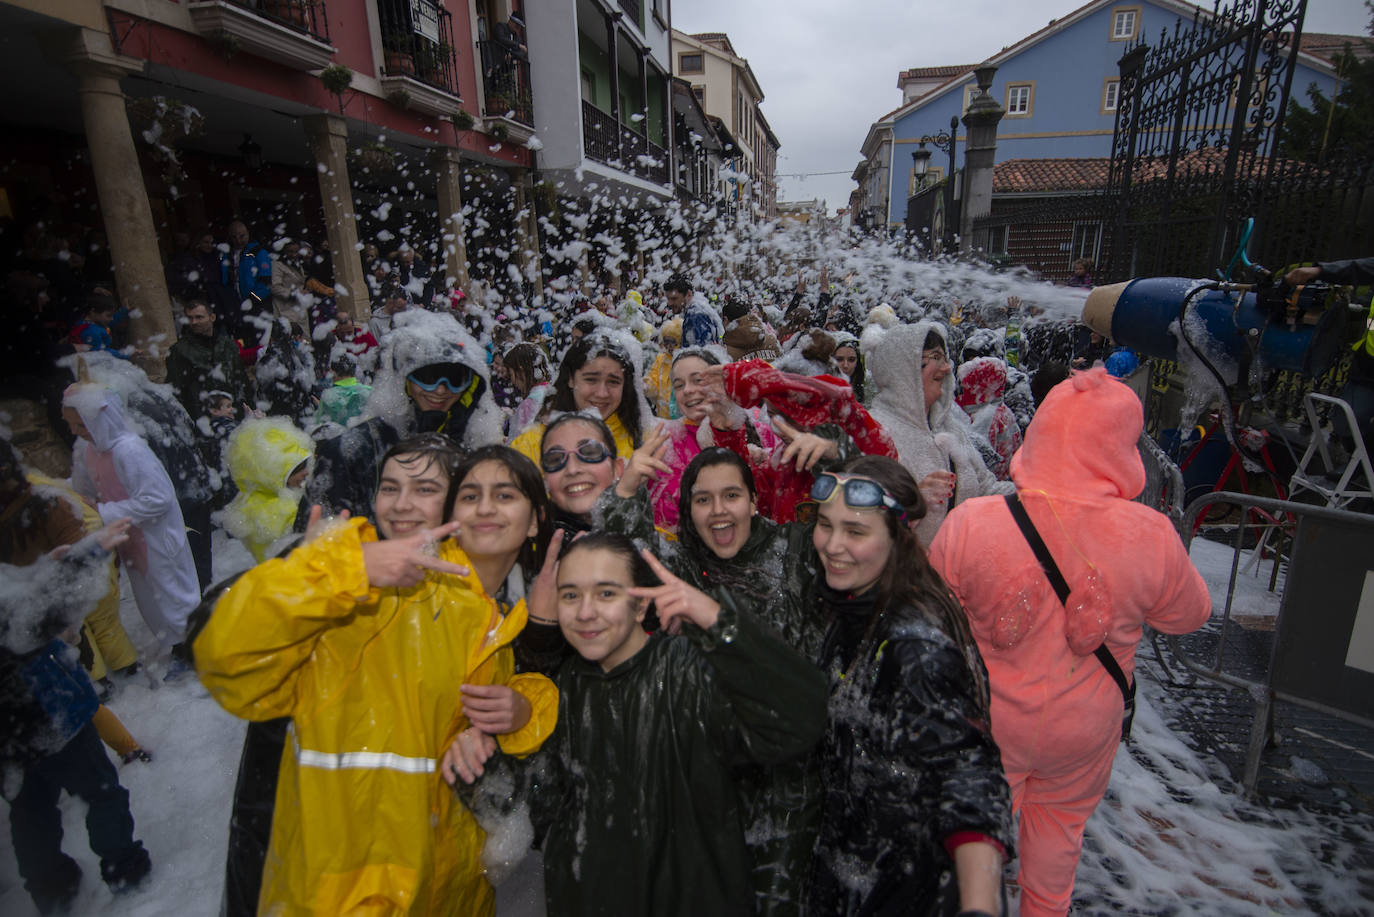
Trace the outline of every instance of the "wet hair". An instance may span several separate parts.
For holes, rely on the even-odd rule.
[[[586,424],[594,428],[598,437],[610,452],[613,460],[617,455],[617,448],[613,433],[601,418],[592,412],[571,412],[558,415],[546,425],[540,440],[540,451],[541,455],[549,436],[559,427],[576,422]]]
[[[330,369],[337,378],[345,378],[355,376],[357,369],[357,361],[353,356],[347,353],[340,353],[331,360],[330,365]]]
[[[545,484],[539,468],[528,457],[505,445],[487,445],[468,452],[458,464],[451,478],[450,490],[446,505],[445,519],[450,519],[459,488],[468,475],[479,465],[485,462],[494,461],[506,467],[517,487],[530,502],[537,520],[536,536],[522,545],[517,560],[527,578],[532,578],[538,570],[553,531],[552,511]]]
[[[12,490],[9,499],[10,506],[22,504],[17,512],[11,512],[0,528],[0,562],[12,563],[17,556],[30,550],[30,545],[37,539],[43,538],[51,516],[58,508],[60,498],[52,494],[35,492],[26,476],[22,456],[9,440],[0,439],[0,485],[4,485],[3,490]],[[45,550],[54,545],[42,543],[39,547]],[[69,506],[69,512],[78,512]]]
[[[710,365],[721,365],[721,361],[718,355],[707,348],[701,347],[687,347],[678,349],[672,356],[669,373],[681,360],[694,357],[702,360]]]
[[[529,389],[538,383],[551,381],[551,373],[547,357],[544,352],[537,344],[523,342],[514,345],[506,351],[502,358],[505,366],[513,379],[518,376],[529,382]]]
[[[574,541],[570,540],[564,545],[560,557],[560,563],[574,552],[588,550],[600,550],[607,551],[623,558],[629,567],[631,578],[631,585],[635,587],[653,587],[661,585],[661,581],[641,554],[638,547],[629,536],[618,532],[600,531],[591,531]]]
[[[750,312],[753,307],[745,294],[734,293],[727,295],[722,311],[722,317],[727,324],[741,318]]]
[[[572,391],[573,376],[588,363],[597,358],[606,357],[618,363],[624,376],[621,399],[615,411],[631,438],[636,449],[642,442],[642,425],[637,375],[632,362],[624,350],[614,344],[602,335],[585,336],[573,344],[563,358],[553,388],[552,398],[545,401],[550,410],[570,412],[578,410]]]
[[[694,289],[691,281],[686,275],[678,273],[672,276],[663,286],[664,292],[676,292],[684,294],[691,293]]]
[[[194,309],[204,309],[213,316],[214,311],[209,304],[202,300],[194,299],[187,303],[183,310],[183,314]]]
[[[691,502],[693,486],[703,469],[721,465],[729,465],[738,469],[744,484],[752,498],[757,499],[757,488],[754,474],[746,461],[732,450],[720,446],[704,449],[689,462],[682,474],[678,502],[680,525],[679,540],[685,550],[699,561],[716,558],[691,521]]]
[[[377,488],[379,488],[381,476],[387,463],[395,458],[404,469],[422,473],[437,464],[449,480],[444,506],[443,519],[449,519],[456,493],[455,473],[463,454],[460,446],[453,439],[438,433],[422,433],[402,440],[388,449],[377,466]]]
[[[889,555],[877,582],[872,629],[880,615],[918,614],[923,616],[950,637],[966,658],[975,684],[975,698],[986,716],[990,700],[986,674],[964,611],[951,590],[934,568],[910,525],[925,517],[927,506],[915,479],[907,469],[895,460],[884,456],[864,455],[850,461],[844,466],[844,473],[868,477],[880,484],[905,510],[907,517],[905,525],[890,510],[882,513],[893,542]]]
[[[231,395],[223,392],[210,392],[203,395],[206,408],[211,410],[220,409],[227,405],[232,404],[233,400]]]

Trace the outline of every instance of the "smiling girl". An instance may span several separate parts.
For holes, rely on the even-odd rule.
[[[510,645],[525,623],[525,605],[498,605],[483,586],[500,587],[540,525],[539,503],[516,483],[523,458],[478,450],[461,463],[453,442],[433,434],[402,441],[384,457],[376,501],[376,528],[360,517],[332,523],[292,552],[248,571],[224,593],[194,646],[199,675],[216,700],[231,713],[250,720],[291,717],[258,911],[283,914],[380,912],[492,914],[495,895],[479,863],[484,835],[473,816],[439,780],[440,758],[456,744],[467,747],[472,761],[499,747],[518,756],[535,751],[555,725],[556,691],[543,675],[515,673]],[[543,486],[532,466],[526,469],[540,500]],[[457,522],[444,522],[452,504]],[[462,526],[458,542],[448,537]]]
[[[593,533],[573,542],[557,567],[556,616],[576,654],[558,671],[560,725],[547,746],[559,764],[533,815],[548,831],[544,846],[548,914],[752,915],[757,912],[745,842],[745,820],[735,774],[742,764],[777,765],[808,753],[824,726],[824,680],[813,666],[771,636],[729,598],[720,603],[672,575],[658,560],[621,535]],[[642,623],[652,602],[666,629],[684,635],[645,634]]]
[[[615,333],[602,330],[587,334],[572,345],[563,359],[551,395],[546,398],[543,415],[546,419],[552,412],[595,411],[612,431],[619,456],[627,460],[642,440],[642,423],[649,413],[640,390],[640,375],[638,371],[638,346],[631,337],[627,342]],[[509,445],[533,461],[538,462],[545,422],[534,423],[514,438]]]
[[[893,913],[933,914],[963,911],[998,913],[1002,864],[1011,844],[1009,791],[989,728],[987,676],[962,609],[928,561],[914,534],[926,504],[911,474],[893,459],[867,456],[848,463],[844,473],[818,475],[811,495],[818,505],[813,542],[824,576],[817,589],[819,607],[829,621],[820,658],[831,684],[830,720],[822,751],[824,808],[809,897],[809,912],[830,915]]]

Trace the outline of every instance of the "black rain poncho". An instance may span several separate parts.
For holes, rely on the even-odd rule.
[[[566,661],[557,678],[560,696],[557,727],[545,750],[561,763],[557,776],[536,791],[533,815],[537,829],[548,830],[544,844],[546,893],[549,917],[650,915],[657,917],[756,914],[750,858],[744,846],[745,813],[733,773],[745,764],[778,766],[808,753],[825,729],[825,681],[820,672],[726,600],[717,624],[708,633],[685,624],[686,636],[652,635],[643,650],[608,673],[577,656]]]

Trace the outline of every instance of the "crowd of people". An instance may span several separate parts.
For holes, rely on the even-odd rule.
[[[297,240],[263,247],[235,222],[222,246],[207,232],[167,265],[181,329],[165,357],[167,386],[143,377],[108,287],[57,316],[38,272],[12,273],[9,290],[27,295],[28,389],[73,446],[68,482],[40,477],[18,436],[0,455],[0,561],[18,586],[3,593],[4,783],[24,886],[45,914],[73,900],[81,878],[56,829],[60,789],[91,801],[90,836],[112,889],[136,886],[152,867],[100,738],[132,762],[152,760],[104,704],[140,666],[172,682],[194,673],[223,708],[250,722],[231,813],[224,913],[492,913],[503,862],[540,850],[548,914],[1002,914],[1004,865],[1016,858],[1022,915],[1066,914],[1086,822],[1107,788],[1143,625],[1185,633],[1209,616],[1209,594],[1165,516],[1133,500],[1143,489],[1140,398],[1109,370],[1111,344],[1017,302],[933,304],[917,313],[863,300],[825,269],[785,290],[747,290],[683,272],[656,286],[631,275],[583,288],[552,282],[537,307],[504,300],[488,285],[456,290],[411,251],[363,250],[375,308],[364,317],[339,304],[324,261]],[[158,647],[140,662],[117,618],[120,571]],[[210,533],[218,526],[246,547],[257,565],[213,583]],[[526,812],[531,830],[497,845]]]

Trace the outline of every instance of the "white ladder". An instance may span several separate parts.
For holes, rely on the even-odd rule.
[[[1374,498],[1374,472],[1363,436],[1350,405],[1342,399],[1313,392],[1306,395],[1304,399],[1306,413],[1312,432],[1308,446],[1291,480],[1290,490],[1293,495],[1299,490],[1305,488],[1320,494],[1330,508],[1343,508],[1357,498]],[[1335,473],[1336,466],[1331,455],[1328,431],[1322,427],[1317,413],[1316,402],[1324,402],[1343,412],[1355,446],[1334,485],[1309,473],[1309,465],[1314,457],[1319,454],[1326,468]],[[1363,472],[1365,490],[1351,489],[1357,472]]]

